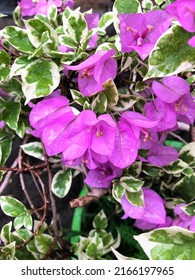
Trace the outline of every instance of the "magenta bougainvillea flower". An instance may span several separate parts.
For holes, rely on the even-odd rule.
[[[116,167],[113,165],[108,161],[109,162],[107,162],[103,164],[98,164],[97,168],[93,170],[89,170],[89,171],[87,174],[85,181],[85,183],[92,187],[97,188],[106,188],[110,187],[112,181],[116,178],[121,176],[122,175],[122,171],[121,169]]]
[[[102,84],[104,84],[107,80],[116,78],[117,67],[117,63],[116,60],[112,57],[117,52],[114,50],[107,51],[103,50],[98,52],[91,56],[83,62],[78,65],[74,66],[65,66],[66,69],[71,70],[75,70],[79,71],[78,79],[78,83],[79,89],[81,93],[86,96],[89,96],[96,93],[101,91],[103,88]]]
[[[188,124],[193,124],[195,119],[195,101],[194,96],[193,98],[190,92],[189,94],[185,95],[178,100],[175,104],[175,110],[177,114],[177,118],[178,120]]]
[[[114,144],[114,148],[112,154],[108,157],[112,164],[119,168],[125,168],[130,165],[134,162],[137,156],[139,147],[139,139],[138,141],[139,133],[139,128],[135,128],[135,130],[133,130],[126,120],[122,118],[121,118],[118,123],[118,128],[117,132],[115,136],[116,137],[111,140],[116,144]]]
[[[157,40],[169,27],[173,18],[164,11],[155,10],[144,14],[123,14],[119,15],[120,23],[120,35],[122,48],[122,52],[131,52],[136,51],[140,56],[143,60],[149,55],[155,44]]]
[[[141,219],[137,219],[134,224],[134,226],[142,230],[151,230],[161,228],[170,227],[172,224],[172,218],[168,216],[167,216],[165,220],[165,223],[159,224],[154,223],[150,223],[146,221]]]
[[[173,161],[177,160],[179,155],[177,150],[172,147],[168,146],[163,146],[162,144],[158,144],[150,149],[148,153],[147,158],[146,158],[148,162],[154,165],[159,166],[165,166],[169,164]]]
[[[68,105],[69,102],[67,98],[62,96],[47,98],[42,101],[38,102],[32,109],[29,117],[31,126],[35,129],[30,133],[36,137],[41,137],[45,146],[46,144],[48,155],[50,152],[49,148],[51,144],[53,150],[55,150],[56,154],[63,151],[62,147],[54,142],[56,135],[61,132],[60,136],[62,137],[62,132],[70,121],[75,118],[72,108]]]
[[[22,0],[17,4],[20,6],[21,10],[23,16],[32,16],[36,14],[36,10],[35,10],[37,3],[31,0]]]
[[[3,129],[5,126],[5,122],[1,120],[0,123],[0,129]]]
[[[92,28],[96,28],[98,27],[99,19],[99,14],[97,13],[93,13],[91,14],[87,14],[85,15],[85,19],[87,23],[88,29],[91,30]],[[97,33],[93,35],[90,40],[88,44],[89,48],[95,48],[97,44],[98,35]]]
[[[184,208],[185,204],[180,204],[176,206],[175,205],[174,212],[177,217],[173,220],[172,225],[173,226],[180,226],[180,227],[188,229],[192,231],[195,231],[195,216],[191,216],[187,215],[182,208],[183,206]]]
[[[152,84],[152,89],[156,96],[162,101],[168,103],[172,103],[176,102],[179,98],[186,94],[189,94],[190,92],[190,87],[186,80],[183,79],[183,78],[176,76],[168,76],[170,77],[165,77],[160,81],[156,81],[154,80]]]
[[[174,115],[173,108],[176,113],[176,118],[181,121],[188,124],[193,124],[195,117],[195,101],[190,92],[190,87],[187,81],[177,76],[172,76],[170,77],[166,77],[159,81],[153,81],[152,85],[152,89],[155,94],[158,98],[154,102],[154,106],[157,110],[151,109],[147,109],[151,106],[151,103],[146,105],[145,108],[147,112],[153,110],[153,118],[158,110],[161,114],[163,117],[166,107],[170,113],[165,115],[169,116]],[[164,104],[163,103],[170,104],[169,108]],[[166,119],[164,116],[164,122]],[[157,101],[161,100],[162,102]]]
[[[157,145],[160,140],[159,139],[158,133],[156,127],[153,128],[145,130],[147,129],[142,130],[144,129],[142,129],[140,135],[140,148],[145,150],[149,150],[150,149],[154,146]]]
[[[155,224],[164,224],[166,220],[166,213],[164,205],[164,202],[160,196],[153,190],[143,187],[142,189],[144,197],[144,205],[141,207],[136,206],[131,203],[127,199],[125,195],[121,198],[121,204],[123,209],[125,213],[123,217],[123,219],[125,219],[129,217],[141,221],[143,221]]]
[[[74,160],[84,155],[88,148],[96,153],[107,156],[111,154],[114,148],[114,144],[113,139],[115,137],[116,129],[116,124],[110,115],[106,114],[102,115],[97,118],[94,112],[90,111],[91,110],[87,110],[81,112],[71,123],[66,130],[66,137],[63,143],[63,160]],[[47,149],[47,143],[46,145],[46,151]]]
[[[128,112],[123,113],[122,118],[126,119],[126,120],[129,124],[135,133],[136,130],[137,132],[136,138],[139,139],[139,143],[140,148],[144,149],[143,145],[144,146],[151,147],[153,147],[154,143],[158,142],[158,135],[155,127],[156,127],[159,121],[160,120],[154,120],[150,119],[139,113],[131,111],[126,111]]]
[[[72,8],[74,5],[74,1],[72,0],[65,0],[67,1],[59,0],[39,0],[35,1],[31,0],[22,0],[17,4],[20,6],[22,14],[22,16],[32,16],[38,14],[48,15],[47,14],[47,12],[50,7],[50,6],[55,5],[63,10],[67,7],[68,7]]]
[[[174,104],[169,104],[162,101],[158,98],[157,98],[153,101],[149,102],[146,104],[145,104],[144,108],[146,115],[149,119],[157,120],[159,121],[156,127],[157,131],[159,132],[163,132],[176,127],[177,123],[176,111],[175,110]]]
[[[195,1],[191,0],[178,0],[173,3],[167,6],[166,8],[166,12],[173,16],[179,21],[183,28],[190,32],[195,32]]]
[[[195,36],[193,36],[188,42],[188,43],[191,47],[195,47]]]

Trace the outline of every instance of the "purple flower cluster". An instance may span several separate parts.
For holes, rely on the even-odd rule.
[[[63,164],[71,167],[84,166],[86,173],[85,182],[93,188],[108,188],[114,179],[121,176],[124,169],[130,166],[138,159],[157,166],[165,166],[178,158],[178,152],[172,147],[163,146],[168,132],[178,130],[177,122],[181,121],[188,124],[193,124],[195,117],[195,103],[190,91],[190,87],[185,79],[178,76],[169,76],[161,79],[147,81],[147,89],[141,94],[146,103],[140,112],[129,110],[114,116],[107,113],[99,115],[89,109],[79,112],[69,104],[69,100],[58,91],[34,105],[30,114],[30,123],[33,129],[32,134],[36,137],[40,137],[49,156],[61,154]],[[149,55],[157,40],[169,27],[174,17],[178,19],[185,29],[191,32],[195,32],[194,11],[194,4],[190,1],[179,0],[167,7],[166,11],[153,11],[143,14],[123,14],[119,16],[120,22],[120,33],[122,52],[131,52],[136,51],[143,60]],[[117,71],[116,51],[112,49],[99,51],[91,55],[84,61],[77,65],[65,66],[65,71],[78,71],[78,89],[85,96],[92,97],[105,90],[103,86],[105,82],[116,77]],[[150,229],[169,225],[173,222],[170,217],[166,217],[164,201],[154,190],[144,187],[142,189],[144,200],[143,206],[139,207],[132,204],[124,194],[121,200],[121,204],[125,214],[122,218],[131,218],[136,219],[135,226],[144,229]],[[87,15],[89,29],[96,26],[99,18]],[[38,7],[36,2],[21,0],[23,15],[27,15],[24,3],[32,2],[34,9]],[[89,47],[94,48],[97,41],[97,35],[89,42]],[[179,223],[184,217],[179,213],[179,218],[172,223]],[[140,156],[139,150],[146,150],[146,157]],[[188,10],[184,4],[188,3],[193,7]],[[58,7],[62,5],[62,1],[55,1]],[[49,0],[47,6],[54,2]],[[179,14],[186,12],[184,16]],[[38,2],[41,6],[42,0]]]
[[[41,14],[46,15],[48,10],[52,5],[56,5],[59,9],[63,10],[67,7],[68,7],[72,8],[74,5],[74,0],[47,0],[39,0],[35,1],[31,0],[22,0],[18,3],[21,9],[22,16],[33,16],[37,14]]]
[[[122,52],[131,52],[136,51],[140,56],[143,60],[149,55],[155,44],[157,40],[169,27],[173,18],[164,11],[157,10],[155,11],[151,11],[147,13],[143,14],[122,14],[119,16],[120,22],[120,32],[121,40]]]
[[[117,72],[117,64],[116,60],[112,57],[117,52],[114,50],[107,51],[103,50],[98,52],[91,56],[83,62],[78,65],[74,66],[66,66],[65,68],[69,70],[76,70],[79,72],[78,79],[78,85],[79,89],[85,96],[89,96],[99,92],[104,89],[102,85],[108,80],[112,78],[113,80],[116,76]]]

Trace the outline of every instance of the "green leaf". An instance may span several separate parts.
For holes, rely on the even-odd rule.
[[[136,162],[129,167],[124,170],[124,175],[129,175],[135,177],[139,176],[142,170],[142,161],[138,161]]]
[[[188,45],[188,41],[193,35],[193,33],[189,33],[180,26],[176,25],[169,29],[160,37],[155,46],[149,57],[149,70],[145,78],[163,77],[169,75],[175,75],[182,72],[192,69],[195,64],[195,49]]]
[[[43,234],[45,233],[35,236],[35,245],[38,251],[43,254],[45,255],[49,250],[50,249],[53,242],[53,237],[47,234]]]
[[[142,3],[142,7],[145,9],[147,10],[145,11],[152,10],[153,6],[153,4],[151,0],[143,0]]]
[[[143,168],[142,169],[143,173],[144,173],[149,176],[151,177],[155,177],[160,176],[162,171],[161,168],[154,166],[153,166],[149,164],[143,164]]]
[[[108,225],[108,221],[106,216],[103,210],[101,210],[95,217],[93,221],[93,227],[97,230],[105,229]]]
[[[34,47],[37,48],[39,48],[41,44],[42,36],[42,34],[46,32],[48,33],[51,40],[51,42],[50,44],[46,46],[45,51],[46,52],[53,49],[57,49],[58,43],[58,37],[56,31],[47,23],[37,18],[31,18],[33,19],[26,20],[24,21],[28,35],[29,39]]]
[[[182,170],[182,174],[186,176],[186,175],[190,175],[194,173],[194,170],[190,167],[188,167]]]
[[[14,102],[10,101],[8,102],[7,102],[3,111],[3,119],[7,125],[9,127],[14,130],[17,130],[19,117],[21,109],[21,104],[17,102]]]
[[[28,251],[30,251],[33,255],[34,257],[35,255],[35,259],[39,259],[40,261],[41,255],[38,251],[35,244],[35,240],[33,239],[26,245],[28,246],[26,246]]]
[[[63,35],[60,35],[59,37],[59,41],[61,45],[64,45],[70,48],[77,49],[78,47],[78,43],[74,41],[71,37]]]
[[[185,162],[192,167],[195,167],[195,142],[192,142],[186,145],[180,150],[179,154],[179,158]]]
[[[2,240],[4,244],[8,244],[10,241],[10,235],[12,226],[12,222],[10,222],[6,224],[2,227],[0,235],[1,236],[1,240]]]
[[[0,81],[2,81],[8,77],[10,73],[10,69],[9,65],[10,63],[10,59],[11,59],[9,54],[4,50],[1,50],[0,53]]]
[[[96,231],[95,234],[93,238],[91,238],[90,242],[86,250],[86,253],[90,260],[91,259],[98,259],[102,256],[103,252],[103,242],[98,233]]]
[[[0,50],[0,65],[9,65],[10,63],[11,58],[9,54],[4,50]]]
[[[113,80],[111,79],[107,81],[102,85],[104,89],[104,93],[106,96],[109,108],[110,107],[111,107],[117,104],[117,103],[119,99],[119,94],[116,86]]]
[[[63,14],[63,23],[64,31],[65,35],[70,37],[71,38],[76,42],[81,45],[83,44],[88,34],[88,30],[87,23],[85,19],[83,14],[77,9],[73,11],[71,9],[67,8],[66,9]]]
[[[85,52],[81,52],[83,53],[78,54],[74,52],[71,51],[66,53],[60,54],[62,55],[61,58],[61,63],[64,64],[69,65],[77,61],[83,60],[87,58],[88,56],[89,55]]]
[[[70,189],[72,182],[72,174],[71,169],[69,169],[65,171],[62,170],[56,173],[53,178],[52,182],[51,189],[54,194],[60,198],[62,198],[66,196]]]
[[[21,56],[17,58],[16,58],[11,67],[11,71],[10,75],[11,77],[13,76],[17,76],[22,74],[22,72],[26,66],[28,66],[31,62],[35,61],[34,57],[33,59],[29,59],[29,57],[27,56]]]
[[[123,185],[121,184],[119,183],[121,182],[115,181],[114,180],[112,191],[112,195],[116,201],[117,200],[119,203],[122,197],[125,193],[125,189]]]
[[[6,26],[2,31],[2,35],[9,43],[12,46],[19,51],[26,53],[32,53],[35,49],[33,45],[31,43],[28,36],[27,30],[23,29],[19,27],[11,26]]]
[[[133,237],[137,240],[149,258],[153,260],[195,260],[195,234],[191,231],[178,227],[174,226],[169,228],[164,229],[160,229],[154,230],[150,232],[141,234]]]
[[[41,37],[41,41],[39,47],[37,47],[37,49],[33,52],[31,56],[29,56],[29,60],[30,59],[37,56],[37,57],[43,55],[44,49],[45,51],[45,46],[46,46],[51,43],[52,43],[52,39],[51,41],[49,33],[50,32],[47,31],[43,32],[43,33]]]
[[[127,200],[132,204],[138,207],[142,207],[144,204],[144,198],[142,190],[135,192],[131,192],[127,191],[125,192]]]
[[[11,94],[11,95],[15,95],[18,96],[18,97],[23,95],[21,83],[16,79],[14,78],[10,78],[12,79],[7,79],[1,82],[0,83],[0,87],[5,91]]]
[[[12,140],[8,139],[4,139],[6,140],[2,140],[0,143],[0,145],[2,152],[2,154],[0,162],[0,166],[3,166],[6,162],[11,152],[12,148]]]
[[[101,93],[98,93],[97,97],[94,99],[91,105],[93,110],[97,113],[102,114],[106,112],[107,106],[107,98],[104,92],[99,92]]]
[[[24,227],[28,230],[32,230],[33,223],[32,216],[29,214],[27,214],[24,218]]]
[[[125,111],[129,109],[137,102],[141,99],[140,96],[125,94],[119,94],[119,98],[117,104],[114,106],[112,106],[112,110],[118,112]]]
[[[117,50],[117,49],[114,43],[106,42],[105,42],[101,44],[97,47],[96,52],[103,50],[108,50],[106,51],[113,49]]]
[[[7,196],[0,196],[0,203],[2,211],[8,216],[13,217],[20,216],[18,215],[24,214],[28,211],[27,210],[25,206],[18,200],[14,198]]]
[[[142,181],[131,176],[125,176],[120,178],[120,184],[129,192],[135,192],[140,191],[143,185],[144,185],[144,181]]]
[[[164,1],[165,0],[155,0],[155,1],[157,5],[161,5]]]
[[[104,247],[105,247],[109,248],[113,243],[114,240],[112,235],[113,234],[109,233],[104,237],[103,238],[103,243]]]
[[[83,96],[83,94],[76,90],[72,89],[70,90],[73,100],[80,105],[83,106],[86,101],[88,102],[89,100],[87,97]]]
[[[7,134],[4,130],[0,129],[0,140],[3,140],[7,135]]]
[[[48,8],[47,15],[47,16],[49,20],[51,23],[55,23],[57,19],[57,17],[58,11],[56,5],[52,5]]]
[[[181,207],[184,212],[188,215],[191,216],[195,216],[195,202],[194,201],[186,205]]]
[[[92,243],[90,243],[87,248],[86,251],[87,256],[91,259],[95,259],[94,260],[99,258],[101,257],[101,253],[99,249],[98,249],[96,244]]]
[[[4,109],[4,108],[6,104],[6,100],[4,100],[1,96],[0,98],[0,109]],[[2,116],[0,113],[0,115],[2,121]]]
[[[22,77],[22,87],[24,94],[26,98],[26,104],[31,100],[35,98],[38,98],[46,96],[53,92],[58,86],[60,81],[60,76],[58,67],[53,61],[49,60],[44,60],[38,59],[28,65],[22,72],[21,79]]]
[[[28,241],[32,236],[32,232],[26,229],[22,228],[23,229],[20,229],[12,233],[16,235],[24,241]]]
[[[175,174],[173,175],[180,174],[181,174],[183,170],[187,168],[188,166],[188,164],[180,159],[179,159],[174,162],[170,164],[165,167],[164,166],[164,171],[165,169],[166,173],[171,174]]]
[[[17,130],[16,131],[17,135],[21,138],[23,138],[25,133],[26,127],[24,122],[23,121],[19,121],[18,124]]]
[[[112,24],[113,22],[113,12],[107,12],[103,14],[100,19],[98,25],[98,34],[101,35],[105,35],[106,33],[106,28]]]
[[[3,247],[1,251],[2,253],[2,257],[1,255],[0,258],[1,260],[1,256],[3,261],[4,260],[14,260],[15,258],[16,247],[16,243],[15,241]]]
[[[113,7],[117,10],[118,14],[136,13],[137,13],[140,5],[139,1],[135,0],[128,1],[126,0],[116,0]]]
[[[188,202],[193,201],[191,200],[195,199],[195,174],[192,174],[184,177],[180,180],[174,185],[172,190],[174,195],[178,196],[184,200]]]
[[[0,18],[7,17],[7,15],[0,13]]]
[[[14,9],[13,14],[13,19],[16,25],[20,27],[24,27],[24,23],[22,19],[22,15],[20,6],[19,5]]]
[[[31,142],[20,146],[25,154],[26,154],[35,158],[37,158],[44,161],[44,153],[42,144],[40,142],[34,141],[36,142]]]
[[[23,215],[16,216],[16,219],[15,217],[13,225],[15,229],[16,230],[17,230],[21,228],[24,224],[24,219],[26,215],[27,214],[21,214]]]

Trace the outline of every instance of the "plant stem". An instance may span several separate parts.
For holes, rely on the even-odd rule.
[[[8,174],[6,174],[4,179],[1,185],[0,186],[0,196],[2,193],[8,185],[13,172],[12,170],[11,170],[6,173]],[[16,158],[11,167],[11,169],[16,167],[18,163],[18,158]]]

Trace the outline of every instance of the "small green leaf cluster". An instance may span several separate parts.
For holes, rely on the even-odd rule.
[[[93,222],[93,229],[88,233],[90,234],[86,237],[80,236],[80,241],[72,245],[72,249],[75,255],[77,255],[78,259],[81,260],[103,260],[105,255],[115,249],[119,247],[121,239],[119,231],[117,229],[117,236],[118,237],[114,238],[111,232],[107,232],[108,220],[103,210],[102,210],[94,217]]]
[[[12,197],[6,196],[0,196],[0,203],[2,211],[8,216],[15,219],[4,225],[1,230],[0,234],[2,243],[0,250],[0,259],[5,260],[30,260],[43,259],[48,252],[52,246],[54,239],[51,234],[45,232],[48,227],[46,223],[42,221],[33,220],[31,211],[26,208],[25,205],[18,200]]]

